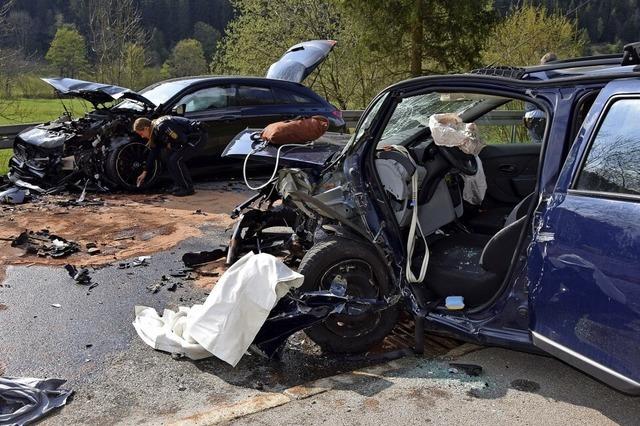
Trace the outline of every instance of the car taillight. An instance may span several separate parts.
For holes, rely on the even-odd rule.
[[[339,119],[343,119],[343,114],[341,110],[335,109],[337,110],[333,110],[331,113],[333,116]]]

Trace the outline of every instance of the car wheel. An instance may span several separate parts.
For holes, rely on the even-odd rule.
[[[149,149],[144,143],[132,141],[118,146],[107,155],[105,170],[110,180],[120,188],[128,190],[134,190],[148,188],[155,182],[158,176],[158,161],[149,172],[145,181],[141,188],[137,188],[136,183],[138,176],[142,173]]]
[[[335,281],[344,285],[348,296],[379,299],[391,293],[391,283],[383,263],[372,246],[344,238],[334,238],[317,244],[307,251],[300,264],[299,271],[305,278],[300,290],[305,291],[328,290]],[[382,311],[355,316],[349,316],[337,314],[331,316],[322,323],[306,330],[306,334],[325,351],[341,353],[356,353],[365,351],[383,339],[395,325],[399,312],[399,307],[395,305]]]

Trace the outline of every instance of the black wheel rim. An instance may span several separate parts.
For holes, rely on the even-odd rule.
[[[131,186],[135,186],[138,177],[144,169],[144,166],[149,149],[143,143],[131,143],[124,146],[119,150],[116,162],[116,171],[119,179],[124,183]],[[149,175],[146,180],[148,182],[152,179],[155,172],[155,164],[153,170],[149,171]]]
[[[358,259],[348,259],[335,264],[325,272],[321,278],[319,288],[329,290],[334,284],[345,286],[347,296],[375,299],[379,297],[379,287],[370,265],[365,261]],[[346,338],[351,338],[366,334],[377,328],[382,315],[378,312],[352,316],[336,314],[330,317],[324,322],[325,327],[336,335]]]

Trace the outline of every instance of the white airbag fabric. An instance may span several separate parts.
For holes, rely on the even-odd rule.
[[[484,171],[481,159],[476,154],[475,158],[477,166],[477,172],[473,175],[462,175],[464,183],[463,193],[462,195],[464,200],[473,205],[481,205],[486,193],[487,187],[486,177]]]
[[[429,119],[429,126],[433,140],[438,145],[450,147],[457,147],[467,154],[474,155],[478,155],[485,145],[478,136],[477,131],[477,127],[475,123],[464,123],[460,117],[454,113],[445,113],[443,114],[434,114]]]
[[[224,273],[204,303],[191,308],[181,307],[177,313],[170,310],[165,310],[162,317],[158,316],[154,309],[140,306],[135,307],[136,317],[133,324],[138,334],[147,344],[155,349],[184,355],[192,359],[201,359],[213,355],[233,366],[237,364],[249,347],[274,306],[292,288],[296,288],[302,285],[304,277],[290,269],[274,256],[265,253],[257,254],[249,253],[240,259]]]

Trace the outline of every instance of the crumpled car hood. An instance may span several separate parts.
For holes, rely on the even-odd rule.
[[[46,149],[52,149],[62,147],[67,140],[71,139],[74,135],[74,133],[63,131],[60,125],[54,126],[41,125],[24,131],[19,134],[19,138],[26,144]]]
[[[328,132],[318,139],[311,145],[301,145],[293,147],[286,147],[281,150],[279,161],[279,166],[303,168],[321,168],[327,165],[329,161],[343,149],[350,137],[348,134],[332,133]],[[240,133],[228,144],[221,157],[240,159],[244,160],[247,155],[251,153],[250,160],[273,164],[277,155],[278,146],[251,139],[253,134],[260,133],[259,129],[246,129]],[[259,150],[252,153],[255,148]]]
[[[42,78],[43,81],[50,85],[57,91],[62,94],[78,97],[86,100],[95,105],[107,103],[124,97],[141,101],[152,108],[156,106],[143,96],[129,89],[118,86],[67,78]]]

